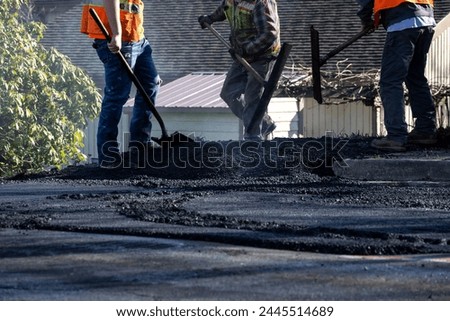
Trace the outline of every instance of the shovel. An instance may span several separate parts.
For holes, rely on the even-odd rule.
[[[328,60],[336,55],[355,42],[362,37],[374,31],[374,27],[368,27],[362,30],[351,38],[334,49],[327,54],[323,57],[320,57],[319,36],[319,32],[312,25],[310,29],[311,45],[312,67],[313,95],[315,100],[320,104],[322,104],[323,100],[321,88],[321,80],[320,67],[324,65]]]
[[[161,117],[156,108],[137,77],[129,65],[122,53],[120,51],[116,54],[125,68],[128,74],[131,79],[144,99],[153,115],[154,115],[160,126],[162,134],[162,138],[158,138],[152,137],[151,139],[160,145],[167,144],[170,146],[175,146],[181,143],[187,143],[195,141],[191,138],[178,132],[176,132],[169,136],[167,130],[163,121]],[[98,26],[101,30],[107,41],[110,42],[111,38],[107,30],[93,7],[88,10]]]
[[[293,46],[287,43],[283,43],[280,52],[272,69],[272,71],[267,81],[242,57],[237,54],[235,54],[236,59],[242,64],[255,79],[263,85],[264,89],[263,93],[258,104],[258,106],[247,130],[251,129],[254,126],[259,126],[258,120],[263,117],[267,109],[269,103],[274,93],[292,47]],[[226,39],[209,24],[205,22],[205,26],[230,50],[231,46]]]

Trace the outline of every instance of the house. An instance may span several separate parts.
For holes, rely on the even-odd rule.
[[[190,121],[182,122],[184,125],[196,122],[195,133],[208,139],[235,139],[239,136],[240,126],[230,123],[230,128],[236,128],[236,132],[212,137],[208,128],[201,127],[214,121],[218,129],[218,123],[213,116],[208,121],[200,120],[200,114],[209,115],[220,113],[232,118],[231,112],[218,101],[216,106],[182,106],[180,102],[172,106],[173,87],[196,75],[197,81],[207,83],[211,74],[217,75],[226,73],[231,59],[225,47],[207,30],[202,30],[197,21],[198,16],[213,12],[220,0],[192,0],[187,3],[177,0],[155,0],[148,2],[145,8],[145,25],[146,35],[152,46],[155,63],[164,82],[156,106],[166,120],[168,129],[175,130],[190,129],[167,118],[176,115],[178,120],[182,112],[194,115]],[[278,0],[278,8],[282,30],[281,35],[282,41],[290,43],[293,47],[284,73],[286,77],[295,76],[298,72],[299,67],[311,68],[310,29],[312,24],[320,33],[320,47],[322,53],[327,53],[360,31],[360,22],[356,14],[358,7],[355,1],[347,1],[344,6],[341,0]],[[339,134],[356,134],[379,135],[383,130],[380,106],[366,106],[361,102],[351,102],[347,104],[318,105],[309,94],[300,96],[274,97],[269,107],[269,113],[278,113],[274,118],[279,122],[285,122],[284,126],[278,126],[275,136],[284,137],[307,136],[323,136],[327,130]],[[103,87],[103,68],[91,46],[91,40],[79,32],[82,0],[51,1],[34,0],[36,15],[48,25],[42,44],[55,47],[70,58],[74,64],[82,68],[92,77],[99,87]],[[328,61],[320,70],[327,72],[334,72],[343,66],[356,75],[379,68],[385,35],[383,29],[377,31],[358,41]],[[440,21],[450,13],[450,1],[436,1],[435,10],[436,21]],[[213,25],[222,35],[227,36],[229,29],[225,22]],[[450,53],[445,49],[436,51],[436,60],[440,61]],[[208,95],[216,95],[218,87],[214,87]],[[283,116],[282,108],[286,108],[287,112]],[[435,68],[443,68],[440,62]],[[188,87],[183,89],[185,93],[190,85],[187,81]],[[449,69],[442,71],[448,75]],[[92,129],[87,134],[93,136]],[[158,129],[155,123],[155,136]]]

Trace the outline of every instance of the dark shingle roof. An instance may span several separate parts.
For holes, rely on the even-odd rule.
[[[146,3],[145,12],[145,32],[152,45],[156,65],[162,78],[167,82],[194,72],[224,72],[228,69],[230,58],[226,49],[208,30],[202,30],[196,21],[199,15],[211,13],[218,4],[220,0],[192,0],[187,2],[178,0],[154,0]],[[358,7],[355,1],[329,0],[279,0],[278,7],[282,30],[282,41],[291,43],[293,47],[289,63],[301,64],[310,67],[310,26],[314,25],[320,33],[320,47],[322,55],[333,49],[359,31],[360,23],[356,14]],[[64,11],[59,13],[56,19],[49,23],[43,42],[45,46],[53,46],[71,58],[74,63],[87,71],[98,83],[102,82],[103,68],[91,46],[91,41],[84,35],[79,33],[79,24],[82,0],[75,6],[73,1],[68,1]],[[352,70],[358,72],[379,67],[385,31],[380,30],[360,40],[334,58],[330,59],[323,69],[335,69],[336,62],[348,59],[345,64],[352,64]],[[450,12],[450,1],[437,1],[435,7],[436,21],[440,20]],[[230,31],[226,22],[215,24],[216,29],[226,37]],[[66,5],[59,3],[59,8]]]

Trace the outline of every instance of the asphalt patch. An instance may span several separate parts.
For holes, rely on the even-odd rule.
[[[27,200],[2,202],[0,212],[0,228],[39,229],[92,233],[174,238],[209,241],[250,246],[325,253],[369,255],[389,254],[450,253],[448,240],[450,203],[448,196],[448,186],[444,184],[436,185],[401,183],[384,184],[349,181],[335,177],[332,168],[334,163],[350,158],[385,157],[402,157],[397,154],[379,152],[369,147],[371,139],[362,137],[339,138],[325,137],[320,139],[277,139],[267,142],[196,142],[169,149],[157,147],[136,154],[124,153],[122,166],[112,169],[100,169],[95,165],[71,166],[59,171],[54,170],[31,175],[20,175],[9,179],[10,182],[56,182],[63,185],[78,184],[89,186],[117,185],[138,188],[142,192],[93,192],[85,191],[63,192],[47,196],[44,204]],[[119,216],[138,223],[138,227],[119,227],[54,223],[64,216],[79,212],[96,214],[104,210],[104,205]],[[215,197],[238,198],[243,195],[270,195],[271,202],[252,202],[254,207],[239,215],[239,209],[227,208],[220,212],[202,208],[197,202]],[[257,214],[267,208],[282,209],[289,207],[291,211],[309,215],[295,222],[281,218],[269,219]],[[393,216],[399,215],[396,226],[387,228],[379,221],[374,229],[372,217],[385,211],[393,211]],[[424,158],[448,147],[441,145],[430,148],[410,147],[408,157]],[[334,223],[327,217],[322,221],[314,215],[327,212],[336,216]],[[354,219],[360,226],[341,223],[350,215],[355,215]],[[433,214],[426,226],[420,227],[427,212]],[[153,229],[139,228],[139,222],[153,224]],[[279,198],[288,198],[290,203],[279,204]],[[412,218],[418,222],[409,226]],[[361,212],[365,218],[358,222]]]

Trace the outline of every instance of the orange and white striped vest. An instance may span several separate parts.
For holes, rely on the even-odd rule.
[[[434,3],[434,0],[375,0],[374,5],[374,18],[375,26],[378,26],[380,21],[380,14],[382,10],[394,8],[398,6],[403,3],[408,2],[419,4],[432,5],[433,7]]]
[[[143,18],[144,3],[140,0],[120,0],[120,18],[122,29],[122,40],[128,42],[136,42],[140,40],[144,37]],[[103,23],[111,35],[111,29],[109,25],[105,9],[103,5],[103,0],[92,0],[88,3],[83,5],[80,32],[87,34],[90,38],[99,39],[106,39],[89,12],[89,8],[94,8]]]

